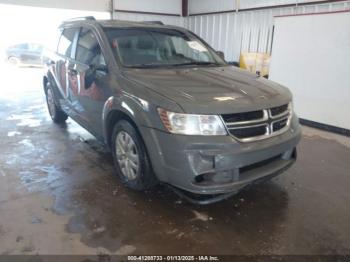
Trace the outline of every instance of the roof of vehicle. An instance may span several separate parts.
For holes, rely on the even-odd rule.
[[[61,25],[61,26],[78,25],[82,25],[87,24],[94,25],[98,24],[102,26],[102,27],[117,28],[128,28],[132,27],[153,28],[159,28],[178,29],[182,29],[179,27],[173,26],[160,24],[160,22],[158,21],[151,21],[137,22],[133,21],[117,20],[96,20],[92,18],[84,19],[85,18],[78,19],[80,18],[71,20],[64,21]]]

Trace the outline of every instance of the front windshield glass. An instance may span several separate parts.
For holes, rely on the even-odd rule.
[[[174,66],[197,65],[226,65],[225,61],[220,58],[214,51],[209,48],[198,38],[191,34],[186,34],[180,31],[171,29],[146,28],[136,29],[129,29],[109,28],[105,30],[115,56],[125,67],[151,67]]]

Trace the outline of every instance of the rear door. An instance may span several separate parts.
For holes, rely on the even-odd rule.
[[[79,27],[75,28],[69,28],[63,29],[59,42],[57,50],[57,55],[53,62],[53,74],[55,78],[59,94],[55,97],[58,97],[62,108],[65,111],[74,118],[76,114],[72,106],[72,97],[71,93],[69,89],[70,83],[70,71],[74,65],[74,62],[72,58],[75,51],[76,43],[79,31]]]
[[[105,56],[105,54],[101,47],[101,41],[98,36],[94,31],[93,28],[83,27],[80,30],[76,48],[74,67],[74,71],[71,75],[70,87],[73,96],[72,103],[75,110],[79,112],[79,116],[90,131],[97,137],[102,137],[102,117],[104,102],[110,97],[111,93],[108,87],[108,78],[109,78]]]

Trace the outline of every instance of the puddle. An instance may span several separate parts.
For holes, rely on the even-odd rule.
[[[59,185],[63,175],[66,174],[66,171],[61,169],[54,166],[38,166],[31,170],[24,170],[19,172],[18,174],[22,183],[22,185],[26,187],[29,191],[45,191],[49,188],[53,188],[58,185]]]
[[[18,174],[22,183],[22,185],[26,187],[28,191],[33,192],[33,191],[37,191],[45,185],[46,180],[46,176],[40,177],[39,177],[37,173],[30,171],[22,171],[18,173]],[[21,190],[21,187],[19,187],[19,190]]]
[[[24,119],[19,123],[18,122],[17,126],[24,126],[33,127],[37,127],[41,126],[41,120],[35,119]]]
[[[21,132],[15,131],[11,131],[7,133],[8,138],[9,137],[12,137],[17,135],[21,135]]]
[[[18,143],[29,147],[34,148],[34,146],[31,141],[30,139],[24,139],[22,140]]]
[[[37,127],[41,126],[41,122],[42,122],[40,119],[36,119],[34,115],[29,113],[25,113],[27,114],[14,114],[8,117],[6,120],[18,120],[21,122],[17,123],[17,126],[24,126],[33,127]]]
[[[30,114],[13,114],[9,116],[6,120],[16,120],[29,119],[34,117],[34,115]]]
[[[46,108],[45,104],[42,104],[41,105],[41,101],[37,102],[40,103],[40,104],[36,105],[29,106],[28,109],[29,110],[40,109],[44,110]]]

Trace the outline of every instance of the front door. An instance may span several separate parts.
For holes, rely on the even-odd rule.
[[[102,121],[103,107],[106,100],[111,96],[111,92],[107,84],[108,77],[106,61],[105,59],[97,36],[92,29],[82,28],[80,31],[77,43],[74,63],[69,65],[70,67],[70,89],[73,95],[72,104],[73,108],[79,113],[79,116],[82,120],[84,125],[97,136],[102,136],[103,132],[102,128],[103,124]]]

